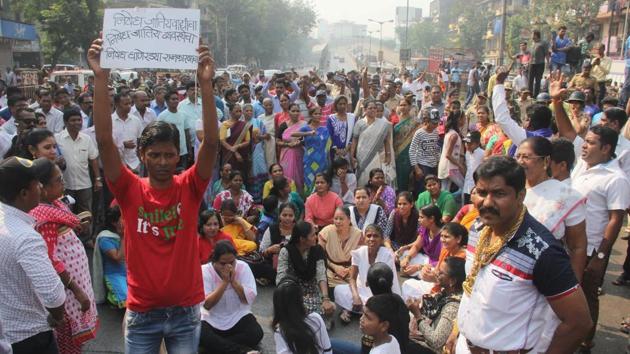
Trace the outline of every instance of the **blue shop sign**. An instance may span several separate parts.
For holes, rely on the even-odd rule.
[[[37,40],[37,33],[34,25],[22,23],[1,19],[0,22],[0,37],[20,40],[29,41],[33,41]]]

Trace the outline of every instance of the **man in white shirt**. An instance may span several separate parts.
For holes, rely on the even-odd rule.
[[[22,144],[20,140],[24,138],[24,132],[33,128],[36,126],[37,119],[34,111],[28,107],[18,110],[15,116],[16,132],[15,134],[8,133],[5,129],[0,128],[0,157],[8,157],[17,155]]]
[[[196,87],[195,82],[189,82],[186,86],[186,98],[180,102],[177,107],[177,111],[185,116],[187,120],[187,125],[190,127],[195,127],[197,121],[202,118],[201,106],[201,102],[199,96],[200,90]]]
[[[265,83],[262,90],[263,97],[267,98],[271,98],[273,102],[274,108],[273,112],[278,113],[282,111],[280,104],[280,96],[286,92],[287,85],[291,87],[293,91],[289,95],[288,93],[290,102],[295,101],[299,96],[301,92],[299,86],[295,82],[291,81],[286,81],[283,79],[279,79],[275,73],[271,80]],[[272,84],[275,84],[275,95],[271,95],[269,92],[269,89]]]
[[[149,108],[150,103],[150,99],[145,91],[139,90],[134,95],[134,105],[131,109],[131,113],[140,119],[145,127],[150,123],[156,120],[157,116],[153,110]]]
[[[191,130],[195,128],[193,124],[192,128],[186,115],[178,111],[178,105],[179,101],[177,91],[169,91],[165,96],[165,100],[168,108],[160,114],[157,119],[159,121],[164,121],[174,125],[178,128],[180,146],[179,147],[180,160],[178,164],[178,168],[186,169],[188,165],[190,140],[189,135]]]
[[[561,87],[561,78],[553,77],[550,83],[550,93],[553,103],[559,135],[573,141],[577,154],[578,150],[581,157],[577,163],[571,175],[572,187],[583,194],[586,198],[586,229],[588,245],[587,250],[588,261],[584,274],[582,284],[589,306],[594,325],[583,344],[584,349],[590,350],[594,345],[593,340],[599,313],[598,289],[602,283],[612,248],[622,226],[625,211],[630,205],[630,181],[620,166],[619,159],[615,159],[615,151],[617,147],[619,133],[604,124],[591,127],[584,139],[578,136],[563,107],[562,98],[566,90]],[[617,112],[611,111],[610,122],[618,120]]]
[[[3,124],[2,123],[2,128],[8,133],[12,135],[17,134],[17,129],[15,120],[16,114],[18,111],[23,109],[28,108],[28,101],[24,96],[20,95],[14,95],[9,97],[7,103],[9,112],[11,113],[11,117]]]
[[[13,157],[0,162],[0,238],[0,300],[0,321],[3,326],[3,335],[11,345],[14,354],[36,353],[47,354],[59,353],[51,326],[59,326],[64,321],[64,304],[66,297],[64,286],[48,258],[47,247],[41,235],[34,230],[35,220],[27,213],[40,203],[41,185],[37,176],[53,167],[52,162],[46,159],[41,159],[34,161]]]
[[[131,97],[127,94],[116,94],[114,97],[115,111],[112,115],[113,123],[113,133],[114,141],[118,148],[122,161],[132,170],[137,172],[141,164],[136,151],[137,141],[141,134],[143,129],[143,124],[137,116],[130,114],[132,102]]]
[[[85,92],[80,95],[77,100],[82,118],[83,119],[82,130],[88,129],[91,125],[93,105],[93,97],[91,93]]]
[[[528,86],[527,78],[525,77],[524,72],[522,68],[520,68],[518,72],[518,74],[513,80],[513,85],[514,89],[516,92],[520,92],[522,90],[527,88]]]
[[[64,121],[66,128],[61,132],[54,135],[59,149],[66,162],[66,168],[63,173],[66,193],[76,200],[72,211],[76,214],[92,210],[92,190],[99,192],[103,185],[98,163],[98,151],[95,145],[89,136],[81,132],[82,128],[82,119],[79,109],[74,110],[68,110],[64,112]],[[87,227],[85,232],[80,233],[84,242],[90,237],[90,228]],[[89,171],[91,167],[95,181],[93,186]]]
[[[52,102],[52,98],[50,93],[43,93],[40,99],[40,108],[35,111],[40,112],[46,116],[46,125],[47,129],[56,134],[60,132],[64,129],[63,112],[53,107]]]

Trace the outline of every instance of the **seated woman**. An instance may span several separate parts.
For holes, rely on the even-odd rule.
[[[92,262],[93,266],[93,279],[94,295],[96,303],[102,303],[106,300],[115,307],[121,309],[126,307],[127,291],[127,286],[126,265],[124,255],[124,230],[119,206],[113,206],[108,209],[105,214],[105,223],[104,228],[98,235],[96,239]]]
[[[223,225],[221,231],[231,237],[236,247],[237,252],[240,257],[248,254],[257,250],[257,245],[255,241],[256,231],[255,227],[246,220],[240,216],[239,211],[234,200],[230,199],[222,200],[220,207]]]
[[[220,230],[231,237],[236,248],[239,260],[246,262],[250,267],[256,279],[260,285],[266,285],[275,278],[275,273],[271,265],[263,261],[258,251],[258,246],[256,242],[256,228],[243,218],[238,216],[235,204],[231,199],[223,201],[221,208],[221,213],[224,225]]]
[[[418,210],[425,206],[433,204],[438,206],[442,214],[442,219],[444,223],[450,222],[459,210],[454,198],[450,192],[441,189],[441,185],[439,179],[434,175],[427,175],[425,178],[425,186],[426,190],[418,195],[415,205]]]
[[[467,204],[462,207],[458,212],[452,221],[460,224],[467,230],[469,230],[479,215],[480,214],[472,202],[471,204]],[[473,201],[476,196],[475,187],[472,188],[470,197]]]
[[[319,244],[324,250],[327,257],[327,275],[329,288],[333,288],[341,284],[348,284],[350,276],[351,262],[351,251],[355,250],[363,244],[362,235],[362,231],[351,225],[350,218],[350,212],[348,207],[339,207],[335,210],[334,217],[334,224],[324,227],[319,234]]]
[[[354,198],[353,194],[354,190],[357,186],[357,179],[355,173],[348,172],[350,167],[348,160],[344,158],[336,158],[329,169],[328,173],[328,177],[332,182],[330,189],[339,196],[345,204],[354,204]]]
[[[445,224],[440,233],[440,239],[442,247],[440,252],[438,261],[434,268],[432,265],[424,265],[419,273],[420,280],[414,279],[410,279],[404,282],[402,288],[403,299],[414,298],[420,298],[425,294],[440,291],[436,284],[437,280],[437,271],[444,260],[448,257],[456,257],[465,259],[465,249],[468,239],[468,231],[460,224],[452,222]]]
[[[387,224],[387,218],[382,208],[378,205],[374,204],[370,204],[369,190],[365,187],[359,187],[354,190],[355,205],[349,207],[351,216],[350,217],[352,225],[364,232],[366,227],[371,224],[377,224],[383,231]]]
[[[410,317],[408,308],[402,298],[398,295],[392,293],[393,283],[395,277],[395,273],[389,265],[381,262],[376,262],[367,270],[366,284],[369,288],[373,296],[383,294],[387,294],[391,295],[390,300],[395,303],[397,315],[395,324],[391,329],[390,333],[397,339],[400,349],[402,353],[406,352],[409,338],[409,329]],[[332,338],[331,341],[334,352],[348,354],[353,353],[368,353],[374,344],[374,338],[368,335],[363,335],[361,339],[361,344],[357,344],[343,340]]]
[[[230,173],[230,188],[218,193],[214,200],[213,205],[213,210],[220,210],[222,206],[222,202],[226,200],[232,200],[236,207],[238,214],[244,218],[246,218],[249,223],[256,224],[257,222],[258,212],[254,207],[254,202],[252,196],[245,190],[242,187],[244,180],[242,173],[237,170],[235,170]]]
[[[408,307],[414,317],[411,321],[409,339],[408,354],[441,353],[454,327],[463,290],[462,285],[465,279],[465,260],[457,257],[448,257],[441,263],[437,273],[437,281],[441,290],[432,295],[425,295],[422,299],[408,300]]]
[[[277,258],[280,251],[288,242],[290,239],[292,231],[296,223],[296,219],[297,209],[293,203],[283,203],[279,209],[279,222],[271,225],[264,233],[260,245],[259,249],[264,258],[271,262],[276,270],[277,267]]]
[[[251,311],[251,307],[257,296],[256,284],[250,268],[243,262],[236,259],[237,251],[229,241],[224,240],[218,242],[215,247],[211,262],[202,266],[202,275],[204,286],[205,299],[202,304],[201,315],[200,353],[243,353],[256,347],[263,337],[263,331]]]
[[[302,301],[308,313],[316,312],[325,318],[327,330],[333,326],[330,317],[335,311],[335,304],[330,300],[326,275],[325,256],[324,250],[317,243],[317,238],[316,229],[308,222],[300,221],[294,227],[288,244],[279,251],[276,284],[280,284],[287,277],[295,277],[303,291],[303,297]]]
[[[204,264],[209,262],[214,250],[215,245],[220,241],[227,240],[236,248],[236,246],[231,236],[222,231],[223,226],[221,218],[219,214],[213,210],[203,210],[199,216],[199,225],[198,229],[199,239],[199,251],[200,263]]]
[[[301,218],[304,214],[304,203],[302,199],[298,193],[291,191],[289,181],[285,176],[281,176],[279,177],[274,177],[273,182],[273,186],[271,190],[270,195],[274,195],[277,197],[279,204],[287,203],[289,202],[298,208],[295,216],[297,220]]]
[[[397,252],[397,255],[400,259],[401,272],[407,276],[416,276],[425,264],[429,264],[433,266],[437,264],[441,249],[440,234],[441,227],[443,226],[441,213],[438,207],[434,205],[429,205],[420,209],[419,217],[420,229],[420,233],[413,244],[401,247]]]
[[[324,174],[318,173],[315,178],[315,192],[308,197],[305,204],[305,215],[304,220],[316,226],[320,229],[333,223],[333,216],[336,208],[343,205],[341,198],[335,193],[330,190],[330,181]]]
[[[321,316],[315,312],[307,314],[306,310],[302,303],[303,296],[301,287],[296,279],[289,277],[285,277],[274,292],[273,297],[273,314],[272,327],[274,331],[274,340],[277,354],[299,354],[306,353],[317,354],[332,353],[330,339],[324,322]]]
[[[410,192],[405,191],[398,193],[397,204],[397,208],[390,214],[385,231],[385,245],[395,251],[401,247],[410,244],[416,240],[417,236],[420,232],[419,213],[413,204],[412,195]]]
[[[364,236],[366,244],[351,252],[352,261],[350,269],[349,284],[342,284],[335,287],[334,292],[335,303],[343,309],[340,314],[340,318],[343,323],[349,323],[351,319],[351,312],[356,313],[360,313],[365,301],[373,295],[367,284],[367,279],[368,269],[377,262],[381,262],[389,266],[393,273],[396,270],[394,253],[388,248],[384,246],[383,230],[375,224],[371,224],[366,227]],[[397,276],[391,286],[391,292],[400,295],[400,287]]]
[[[274,178],[284,177],[288,180],[291,192],[298,192],[294,181],[284,175],[284,171],[282,166],[276,162],[270,166],[269,170],[269,174],[270,178],[264,183],[263,190],[263,199],[267,197],[270,193],[273,185]]]
[[[368,188],[371,199],[371,203],[381,206],[384,210],[385,214],[389,216],[396,206],[396,194],[394,190],[391,186],[387,185],[384,171],[378,167],[370,171],[369,176],[369,180],[366,186]]]

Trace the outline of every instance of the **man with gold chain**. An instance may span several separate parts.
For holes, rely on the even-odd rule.
[[[476,194],[473,202],[479,211],[479,218],[470,229],[466,264],[467,278],[464,284],[464,293],[458,313],[458,323],[460,334],[456,349],[456,353],[488,354],[555,353],[573,353],[592,325],[585,297],[573,272],[568,255],[562,246],[547,229],[530,215],[523,204],[525,193],[525,171],[511,157],[493,157],[481,163],[474,175]],[[558,320],[550,341],[544,339],[544,331],[549,327],[546,323],[550,309],[554,312]]]

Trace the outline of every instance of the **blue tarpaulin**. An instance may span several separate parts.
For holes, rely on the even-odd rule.
[[[29,41],[33,41],[37,40],[37,33],[34,25],[22,23],[1,19],[0,20],[0,37],[21,40]]]

